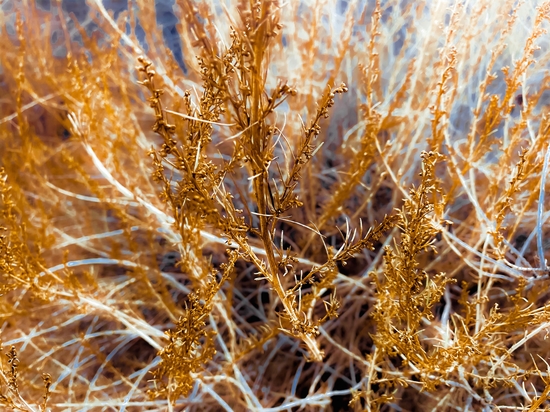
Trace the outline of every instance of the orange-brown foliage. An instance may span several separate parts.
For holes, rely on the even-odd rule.
[[[549,1],[381,1],[177,0],[170,10],[176,42],[168,47],[152,1],[136,0],[115,13],[98,0],[89,0],[83,14],[68,13],[69,2],[9,0],[0,4],[0,338],[4,346],[0,371],[0,403],[7,409],[27,411],[189,410],[204,411],[391,411],[541,411],[550,406],[550,357],[549,244],[550,197],[546,195],[550,150]]]

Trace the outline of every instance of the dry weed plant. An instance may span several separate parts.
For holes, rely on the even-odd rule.
[[[550,108],[550,2],[503,0],[420,1],[270,0],[176,0],[169,3],[177,42],[169,48],[153,1],[133,0],[115,12],[99,0],[88,0],[83,14],[69,13],[66,1],[5,0],[0,6],[0,309],[1,325],[0,402],[7,411],[543,411],[550,407],[549,217]]]

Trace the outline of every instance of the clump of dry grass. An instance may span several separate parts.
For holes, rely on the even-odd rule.
[[[247,411],[347,410],[388,411],[545,410],[550,389],[547,336],[550,325],[546,190],[550,150],[548,42],[550,3],[531,1],[350,2],[210,1],[178,0],[172,9],[184,58],[163,44],[163,28],[155,23],[153,3],[139,0],[115,16],[100,0],[91,0],[85,14],[72,16],[60,2],[52,2],[47,10],[33,2],[11,1],[3,4],[0,50],[0,292],[1,340],[7,349],[0,373],[0,403],[14,410],[208,410]]]

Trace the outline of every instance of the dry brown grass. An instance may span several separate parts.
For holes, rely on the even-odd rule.
[[[185,68],[163,42],[162,28],[155,24],[153,2],[138,0],[116,17],[98,0],[88,0],[88,14],[79,20],[54,0],[47,12],[28,0],[3,3],[0,18],[0,318],[4,357],[0,369],[0,401],[6,409],[29,411],[163,411],[167,410],[228,411],[493,411],[541,411],[550,406],[550,344],[548,196],[550,75],[548,69],[550,3],[506,1],[227,1],[177,0],[174,8]]]

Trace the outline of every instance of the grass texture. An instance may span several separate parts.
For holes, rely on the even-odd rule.
[[[550,316],[549,241],[550,85],[549,2],[495,0],[296,0],[176,0],[168,6],[173,23],[170,42],[154,1],[133,0],[113,11],[99,0],[88,0],[84,13],[71,13],[65,1],[9,0],[0,7],[0,337],[3,345],[0,368],[0,402],[7,411],[543,411],[550,407]]]

